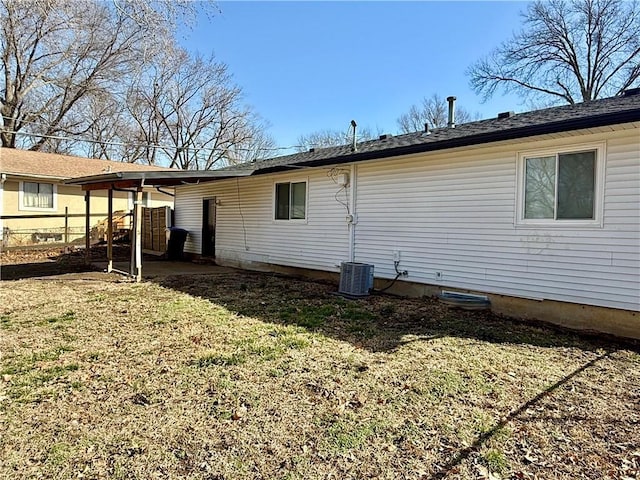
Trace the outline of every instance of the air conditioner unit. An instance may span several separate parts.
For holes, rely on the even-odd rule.
[[[340,294],[351,296],[367,296],[373,287],[374,271],[374,266],[369,264],[350,262],[341,262],[341,268],[339,290]]]

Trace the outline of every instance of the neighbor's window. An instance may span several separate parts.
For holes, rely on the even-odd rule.
[[[276,183],[275,188],[275,220],[283,220],[306,219],[306,182],[288,183]]]
[[[524,223],[573,220],[578,221],[595,221],[597,216],[597,197],[598,149],[583,151],[537,155],[527,155],[523,157],[523,196],[520,216]]]
[[[22,207],[27,208],[50,209],[54,209],[54,185],[49,183],[23,182],[22,197]]]

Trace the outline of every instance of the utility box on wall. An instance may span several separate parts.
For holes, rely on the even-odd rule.
[[[339,290],[340,294],[351,296],[367,296],[373,287],[374,273],[374,265],[354,262],[341,262],[341,268]]]

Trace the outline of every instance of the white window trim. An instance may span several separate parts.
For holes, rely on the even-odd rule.
[[[53,182],[46,182],[36,180],[32,181],[20,181],[18,195],[19,193],[18,204],[18,211],[34,211],[53,212],[57,212],[57,196],[57,184]],[[53,208],[29,207],[24,207],[24,183],[52,184],[53,193]]]
[[[274,180],[272,190],[272,222],[278,224],[307,224],[309,215],[309,180],[307,177],[302,178]],[[305,183],[305,219],[276,219],[276,184],[289,183],[289,184],[298,183]]]
[[[531,227],[538,228],[542,226],[552,228],[582,227],[603,228],[604,223],[603,218],[604,194],[606,159],[606,142],[577,144],[518,152],[516,173],[517,177],[515,226],[520,227]],[[562,154],[585,151],[595,150],[596,154],[594,198],[594,219],[579,220],[561,219],[524,219],[525,185],[525,159],[533,157],[556,156]]]

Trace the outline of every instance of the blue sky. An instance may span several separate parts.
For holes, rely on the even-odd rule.
[[[507,110],[526,110],[517,97],[498,94],[485,103],[470,89],[465,71],[476,60],[489,52],[519,29],[521,19],[519,13],[526,8],[526,2],[364,2],[223,2],[218,3],[221,13],[207,20],[203,16],[193,30],[184,33],[183,45],[189,50],[207,55],[213,52],[218,60],[227,64],[237,84],[243,89],[246,102],[271,124],[269,131],[279,146],[295,145],[299,135],[323,129],[347,130],[351,119],[376,131],[397,133],[396,119],[413,104],[435,93],[443,97],[456,95],[459,105],[486,118]]]

